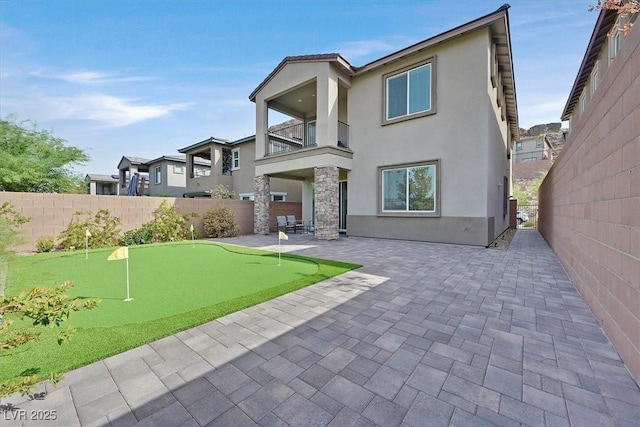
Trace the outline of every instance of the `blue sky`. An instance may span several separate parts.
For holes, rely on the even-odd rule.
[[[122,154],[151,158],[169,154],[211,136],[236,139],[255,134],[255,106],[247,97],[286,55],[338,52],[354,66],[358,66],[497,10],[505,0],[357,1],[295,1],[83,0],[0,0],[0,116],[16,114],[19,120],[29,119],[91,155],[91,162],[75,169],[80,173],[115,173]],[[520,127],[527,128],[540,123],[558,122],[598,15],[587,10],[594,0],[513,0],[509,9]]]

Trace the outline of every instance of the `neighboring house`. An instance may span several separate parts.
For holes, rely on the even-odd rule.
[[[183,197],[187,191],[187,175],[186,157],[183,153],[176,155],[167,155],[151,160],[146,163],[149,169],[149,196],[160,196]],[[198,170],[204,174],[210,172],[211,166],[209,160],[200,159],[196,159],[195,164]]]
[[[254,200],[254,187],[255,169],[254,165],[255,149],[255,135],[234,141],[213,137],[207,139],[179,150],[180,153],[186,154],[186,166],[187,170],[186,197],[210,197],[212,191],[217,185],[222,184],[235,193],[236,197],[242,200]],[[274,178],[269,194],[269,200],[274,201],[280,201],[301,202],[301,184],[299,180],[290,180]],[[204,170],[198,166],[201,161],[210,162],[211,166],[209,170]]]
[[[118,175],[86,174],[85,181],[87,185],[87,194],[96,195],[119,195],[119,184],[118,186],[119,179]]]
[[[275,178],[302,180],[303,220],[314,222],[317,239],[337,239],[340,229],[353,236],[360,236],[457,243],[487,246],[509,226],[508,206],[511,184],[510,155],[519,132],[507,5],[494,12],[360,67],[355,67],[338,53],[286,57],[248,97],[256,104],[255,181],[255,233],[269,233],[269,194]],[[268,123],[269,109],[302,121],[285,128],[272,129]]]
[[[139,172],[146,181],[145,186],[145,195],[152,196],[160,196],[183,197],[187,191],[187,175],[186,156],[183,154],[165,155],[155,159],[149,159],[131,156],[123,156],[118,166],[119,172],[120,194],[126,195],[127,193],[130,176]],[[195,160],[196,170],[203,175],[208,175],[211,171],[210,161],[202,159]]]
[[[553,152],[554,148],[547,137],[544,135],[540,135],[535,137],[529,137],[521,138],[516,144],[513,160],[514,163],[529,162],[536,162],[542,160],[553,160]]]
[[[570,127],[565,145],[553,164],[540,188],[539,230],[556,254],[574,284],[598,320],[598,324],[585,325],[585,329],[603,327],[636,380],[640,380],[640,24],[636,15],[622,17],[609,9],[600,12],[561,118],[569,121]],[[636,23],[626,36],[618,32],[609,37],[608,33],[630,19]],[[592,361],[596,371],[605,366]]]
[[[123,156],[118,164],[119,176],[119,194],[123,195],[127,195],[130,179],[134,174],[139,173],[141,177],[144,177],[146,182],[145,187],[145,195],[148,188],[148,175],[149,169],[147,163],[149,159],[133,156]]]

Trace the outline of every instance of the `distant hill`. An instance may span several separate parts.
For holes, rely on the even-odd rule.
[[[527,130],[520,127],[520,137],[528,137],[542,135],[546,135],[548,139],[551,143],[554,148],[559,151],[563,146],[565,141],[564,136],[562,130],[562,125],[559,121],[555,123],[541,124],[535,125]]]

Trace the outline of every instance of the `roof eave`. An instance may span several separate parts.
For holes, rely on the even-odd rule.
[[[602,9],[597,20],[575,80],[560,118],[564,121],[568,120],[572,115],[574,109],[585,86],[605,40],[607,40],[607,35],[617,16],[616,11]]]

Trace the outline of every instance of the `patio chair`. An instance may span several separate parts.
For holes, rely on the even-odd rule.
[[[277,216],[277,230],[286,232],[288,228],[287,222],[287,218],[284,216]]]
[[[299,229],[302,233],[304,230],[304,223],[301,219],[300,221],[296,220],[296,219],[295,215],[287,215],[286,217],[287,227],[293,229],[293,230],[296,234]]]

